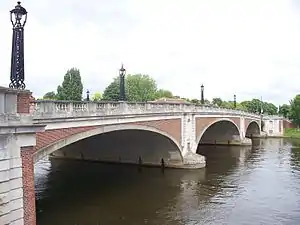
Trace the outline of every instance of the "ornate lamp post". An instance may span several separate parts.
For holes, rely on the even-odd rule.
[[[120,83],[120,93],[119,100],[122,101],[126,101],[125,90],[125,77],[126,71],[122,63],[122,66],[120,70],[119,69]]]
[[[204,104],[204,86],[202,83],[201,88],[201,104]]]
[[[90,91],[88,89],[86,92],[86,101],[90,101],[90,95],[89,97]]]
[[[236,95],[234,93],[234,108],[236,108]]]
[[[17,4],[14,9],[13,8],[10,12],[10,19],[13,26],[12,50],[11,57],[11,73],[10,78],[11,82],[9,85],[10,88],[23,89],[25,89],[25,85],[24,80],[25,80],[24,73],[24,27],[27,20],[27,13],[26,9],[21,6],[21,2],[17,2]]]

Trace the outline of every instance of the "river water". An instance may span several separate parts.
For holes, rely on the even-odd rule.
[[[35,167],[35,176],[37,207],[37,217],[38,225],[140,225],[144,224],[153,225],[198,225],[202,224],[217,225],[300,225],[300,148],[295,141],[279,139],[263,139],[255,141],[253,148],[227,147],[203,147],[199,150],[207,157],[207,168],[200,170],[165,170],[164,174],[159,168],[143,168],[140,172],[136,166],[106,164],[55,160],[51,163],[47,161],[40,161]]]

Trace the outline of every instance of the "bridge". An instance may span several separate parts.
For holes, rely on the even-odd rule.
[[[225,109],[208,106],[188,104],[148,103],[106,102],[84,102],[32,100],[30,91],[14,90],[0,87],[0,117],[1,121],[0,132],[0,218],[1,224],[19,224],[15,221],[21,221],[29,225],[36,224],[35,219],[34,163],[48,155],[61,158],[123,163],[140,163],[144,165],[159,166],[163,160],[166,167],[198,169],[206,166],[205,158],[198,153],[199,146],[216,144],[235,145],[251,145],[251,137],[260,136],[260,116],[236,110]]]

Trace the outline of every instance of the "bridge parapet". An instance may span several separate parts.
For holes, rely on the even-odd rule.
[[[191,104],[173,103],[142,103],[120,102],[93,102],[83,101],[79,102],[73,101],[64,101],[42,100],[37,100],[31,103],[31,114],[36,118],[50,118],[73,117],[105,116],[126,115],[156,114],[163,114],[176,113],[180,114],[185,113],[191,113],[207,115],[211,114],[228,115],[234,115],[251,117],[255,119],[261,118],[259,115],[237,110],[215,107],[216,106],[200,105]]]

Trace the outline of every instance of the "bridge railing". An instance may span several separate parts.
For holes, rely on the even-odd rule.
[[[36,118],[46,119],[46,118],[69,117],[101,116],[127,115],[144,114],[157,114],[176,113],[193,112],[199,114],[215,114],[215,113],[228,115],[229,114],[249,116],[250,117],[259,118],[259,114],[253,114],[246,112],[238,110],[228,109],[217,107],[210,105],[202,105],[175,103],[149,103],[145,102],[141,103],[123,102],[107,102],[99,101],[101,102],[83,101],[78,102],[74,101],[65,101],[43,100],[36,100],[31,103],[31,114]]]

